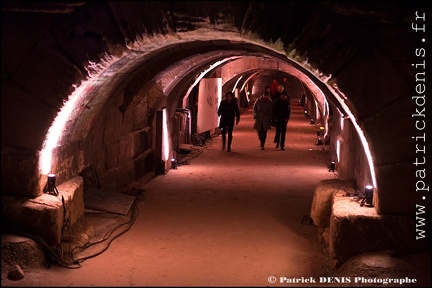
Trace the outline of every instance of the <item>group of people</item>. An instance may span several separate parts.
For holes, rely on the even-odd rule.
[[[285,139],[287,126],[291,112],[291,105],[290,98],[287,93],[286,86],[286,78],[284,78],[284,85],[280,84],[274,79],[272,84],[277,84],[276,90],[272,85],[266,86],[262,94],[255,102],[253,108],[254,127],[257,131],[261,150],[264,150],[265,143],[267,138],[267,132],[273,125],[276,129],[274,140],[276,147],[285,150]],[[240,110],[233,92],[227,91],[223,100],[220,103],[218,110],[218,116],[220,117],[219,126],[222,137],[222,149],[230,152],[233,138],[233,126],[238,124],[240,120]]]

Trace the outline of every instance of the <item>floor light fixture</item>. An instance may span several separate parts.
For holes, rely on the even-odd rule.
[[[177,169],[177,162],[175,158],[172,158],[171,161],[171,169]]]
[[[365,204],[369,206],[373,206],[373,190],[374,190],[372,185],[366,185],[365,187],[364,196],[364,200]]]
[[[49,194],[57,196],[59,194],[58,190],[56,186],[56,178],[55,174],[48,174],[47,176],[48,178],[46,186],[44,188],[44,192]]]
[[[330,169],[327,171],[331,172],[335,172],[335,163],[336,162],[332,161],[329,166],[328,168]]]

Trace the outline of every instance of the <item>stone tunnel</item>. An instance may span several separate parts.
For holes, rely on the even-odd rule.
[[[49,211],[41,211],[37,204],[29,204],[28,198],[46,203],[53,186],[66,194],[65,204],[71,213],[70,221],[75,222],[84,214],[83,193],[87,173],[97,173],[98,187],[120,189],[139,179],[169,173],[171,159],[184,143],[194,142],[194,135],[209,135],[217,126],[207,129],[200,126],[198,99],[203,79],[217,79],[218,94],[231,90],[247,105],[258,96],[272,79],[285,77],[293,94],[303,99],[305,114],[322,127],[324,145],[328,146],[335,169],[342,179],[353,181],[355,190],[372,184],[374,211],[397,228],[391,240],[404,243],[413,251],[424,251],[429,231],[424,231],[430,208],[430,112],[426,99],[431,94],[426,55],[431,50],[426,30],[430,28],[430,12],[424,3],[414,2],[291,2],[232,1],[90,2],[21,2],[7,1],[2,3],[2,114],[2,227],[38,234],[52,245],[59,244],[63,222],[61,203],[51,203]],[[178,122],[185,115],[189,122],[184,131],[179,132]],[[162,146],[162,127],[167,126],[167,145]],[[338,229],[350,229],[342,225]]]

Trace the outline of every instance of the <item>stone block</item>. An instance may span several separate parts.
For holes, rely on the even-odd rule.
[[[414,217],[398,215],[379,215],[373,207],[366,206],[361,206],[358,201],[354,201],[348,197],[334,197],[330,227],[330,231],[329,250],[332,257],[336,260],[343,263],[353,256],[365,252],[369,252],[383,250],[390,250],[397,254],[419,253],[428,251],[430,244],[417,240],[417,229]]]
[[[332,209],[332,213],[330,222],[329,249],[330,255],[339,263],[343,263],[353,256],[360,253],[370,251],[392,249],[391,241],[382,225],[381,216],[377,214],[373,207],[365,206],[360,206],[359,201],[354,201],[348,197],[334,197],[334,201]]]
[[[17,264],[24,267],[39,267],[41,263],[45,263],[45,256],[43,252],[36,242],[29,238],[16,235],[7,234],[3,234],[1,237],[2,257],[1,255],[2,262],[2,266],[9,267],[13,267]]]
[[[77,177],[58,186],[59,195],[43,194],[35,198],[8,196],[2,196],[1,207],[2,224],[3,232],[26,236],[44,241],[48,246],[55,247],[61,243],[63,230],[66,224],[72,226],[78,219],[84,215],[83,188],[83,182],[82,177]]]
[[[346,181],[338,179],[321,180],[315,190],[312,203],[311,212],[311,217],[315,225],[319,227],[329,227],[333,201],[333,196],[337,193],[337,196],[344,196],[348,192],[354,194],[353,184],[355,184],[351,181]]]

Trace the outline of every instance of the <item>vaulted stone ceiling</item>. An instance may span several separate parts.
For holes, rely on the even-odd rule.
[[[394,189],[414,190],[416,183],[403,183],[404,175],[415,173],[416,148],[408,134],[412,133],[414,125],[412,115],[416,110],[416,103],[409,97],[414,93],[415,73],[411,63],[420,63],[423,59],[415,54],[415,49],[422,47],[422,32],[413,30],[412,23],[423,24],[414,16],[429,11],[424,2],[338,2],[329,1],[309,2],[189,1],[169,2],[45,2],[7,1],[2,3],[2,165],[10,173],[22,170],[29,185],[24,189],[17,183],[5,186],[10,191],[31,190],[38,186],[37,167],[37,158],[52,122],[72,92],[88,79],[99,73],[110,59],[109,68],[82,91],[83,105],[74,111],[69,132],[62,141],[66,143],[86,136],[100,115],[94,111],[102,111],[106,101],[124,87],[137,92],[149,86],[155,76],[162,71],[175,78],[175,71],[183,71],[185,77],[180,80],[166,80],[162,92],[174,93],[169,96],[173,104],[180,100],[199,70],[216,59],[209,56],[217,50],[224,51],[218,58],[248,56],[270,56],[276,63],[285,61],[282,56],[286,55],[302,64],[298,69],[315,77],[315,83],[325,88],[325,82],[343,92],[343,102],[333,101],[336,107],[343,104],[352,112],[370,144],[380,189],[392,199],[391,194]],[[381,208],[390,211],[404,211],[400,204],[407,195]],[[180,60],[201,53],[190,62]],[[81,167],[75,167],[68,172],[73,176]],[[87,105],[100,108],[87,110]],[[16,163],[6,168],[3,163]],[[277,70],[278,64],[267,70]],[[398,127],[388,133],[390,127]],[[97,94],[102,98],[91,97]]]

